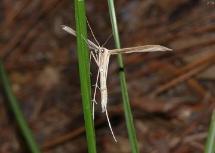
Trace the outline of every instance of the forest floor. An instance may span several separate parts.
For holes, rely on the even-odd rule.
[[[129,94],[140,149],[140,153],[203,153],[210,119],[215,103],[215,9],[215,2],[211,0],[184,0],[180,1],[164,0],[131,0],[117,0],[115,4],[122,47],[129,47],[150,44],[161,44],[174,50],[170,53],[151,53],[123,55]],[[2,0],[0,6],[3,10],[0,15],[0,54],[10,78],[13,90],[18,99],[23,112],[43,152],[50,153],[87,153],[79,83],[76,46],[76,40],[61,29],[61,25],[65,24],[75,28],[74,11],[73,4],[68,0],[52,0],[48,1],[36,0],[24,0],[20,1]],[[105,115],[101,113],[100,104],[96,106],[95,120],[98,152],[107,153],[130,153],[129,143],[123,114],[122,103],[116,58],[112,56],[108,74],[108,88],[109,94],[108,109],[116,136],[119,142],[115,143],[110,133],[106,120]],[[24,149],[13,118],[10,117],[2,93],[0,99],[0,153],[22,153]],[[91,0],[86,3],[88,19],[97,39],[102,44],[111,33],[111,26],[109,18],[107,4]],[[96,67],[92,62],[92,82],[95,82]],[[114,49],[114,42],[112,38],[105,47]]]

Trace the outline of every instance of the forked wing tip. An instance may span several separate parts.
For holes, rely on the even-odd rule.
[[[160,46],[161,51],[172,51],[174,50],[163,46]]]
[[[165,49],[168,51],[173,51],[173,49],[167,48]]]
[[[66,25],[60,25],[63,30],[64,30],[68,27]]]

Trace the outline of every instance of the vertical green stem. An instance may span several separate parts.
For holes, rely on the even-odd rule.
[[[84,0],[75,0],[75,17],[76,21],[77,39],[78,59],[79,66],[79,70],[81,89],[82,98],[84,117],[85,123],[86,133],[88,148],[88,152],[91,153],[96,153],[96,144],[94,128],[91,109],[91,89],[89,63],[90,65],[89,57],[89,53],[86,42],[83,40],[87,40],[86,18],[85,9],[85,4]]]
[[[24,116],[20,108],[15,96],[12,91],[9,80],[6,73],[2,62],[0,60],[0,78],[6,97],[8,101],[9,106],[13,113],[16,121],[23,137],[27,145],[28,150],[32,153],[41,153],[41,152],[38,146],[30,129],[28,126],[27,121],[26,121]]]
[[[209,129],[208,134],[208,135],[207,139],[204,153],[214,153],[215,149],[215,111],[213,111],[212,115]]]
[[[127,88],[125,75],[123,61],[122,56],[119,54],[117,58],[118,58],[118,62],[120,69],[119,68],[120,72],[119,71],[121,89],[123,102],[123,106],[125,114],[126,124],[128,132],[129,138],[129,139],[131,146],[132,153],[138,153],[139,151],[138,146],[135,129],[133,121],[132,111],[131,110]],[[120,48],[120,42],[118,30],[116,17],[114,4],[113,0],[108,0],[109,10],[112,26],[113,33],[115,42],[116,48]]]

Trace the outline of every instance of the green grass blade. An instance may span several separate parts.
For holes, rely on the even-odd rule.
[[[138,153],[139,151],[138,146],[135,129],[133,121],[133,118],[131,109],[129,101],[129,99],[126,82],[125,74],[123,70],[124,70],[123,60],[121,55],[118,55],[118,62],[120,69],[120,73],[119,71],[121,89],[123,102],[123,106],[125,114],[126,124],[128,132],[129,138],[129,139],[131,146],[132,153]],[[113,0],[108,0],[109,11],[111,20],[113,33],[115,42],[116,48],[120,48],[120,42],[118,30],[116,17],[115,13],[115,9]]]
[[[215,149],[215,111],[213,111],[211,119],[211,122],[209,128],[208,135],[207,139],[204,153],[214,153]]]
[[[76,22],[77,40],[78,60],[81,89],[83,108],[85,124],[88,148],[88,152],[91,153],[96,153],[96,144],[94,126],[92,117],[91,106],[91,92],[90,73],[90,68],[89,63],[90,65],[89,56],[89,52],[85,40],[87,40],[86,16],[85,11],[85,4],[84,0],[75,0],[75,16]]]
[[[1,81],[4,92],[8,101],[9,106],[13,113],[16,121],[23,137],[25,142],[27,145],[28,150],[32,153],[41,153],[41,152],[38,146],[30,129],[20,108],[15,96],[12,91],[9,80],[6,73],[2,62],[0,60],[0,81]]]

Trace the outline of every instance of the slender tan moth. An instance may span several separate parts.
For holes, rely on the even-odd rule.
[[[101,102],[102,112],[105,112],[109,127],[112,135],[115,141],[117,142],[117,141],[113,132],[109,118],[107,110],[108,93],[107,90],[107,77],[109,61],[111,55],[123,53],[145,52],[165,51],[171,51],[173,50],[166,47],[158,45],[149,45],[141,46],[126,48],[118,49],[114,49],[110,50],[99,45],[100,44],[97,45],[91,41],[87,39],[87,44],[88,42],[89,49],[91,49],[90,54],[93,58],[98,67],[98,71],[96,81],[93,97],[93,119],[94,117],[94,105],[96,102],[96,91],[98,87],[98,81],[100,81],[100,88],[99,86],[101,97]],[[76,36],[76,31],[71,28],[67,26],[63,25],[62,24],[62,29],[69,33],[75,36]],[[98,44],[98,42],[95,38],[93,33],[92,33],[95,40]],[[91,32],[93,31],[90,28]]]

